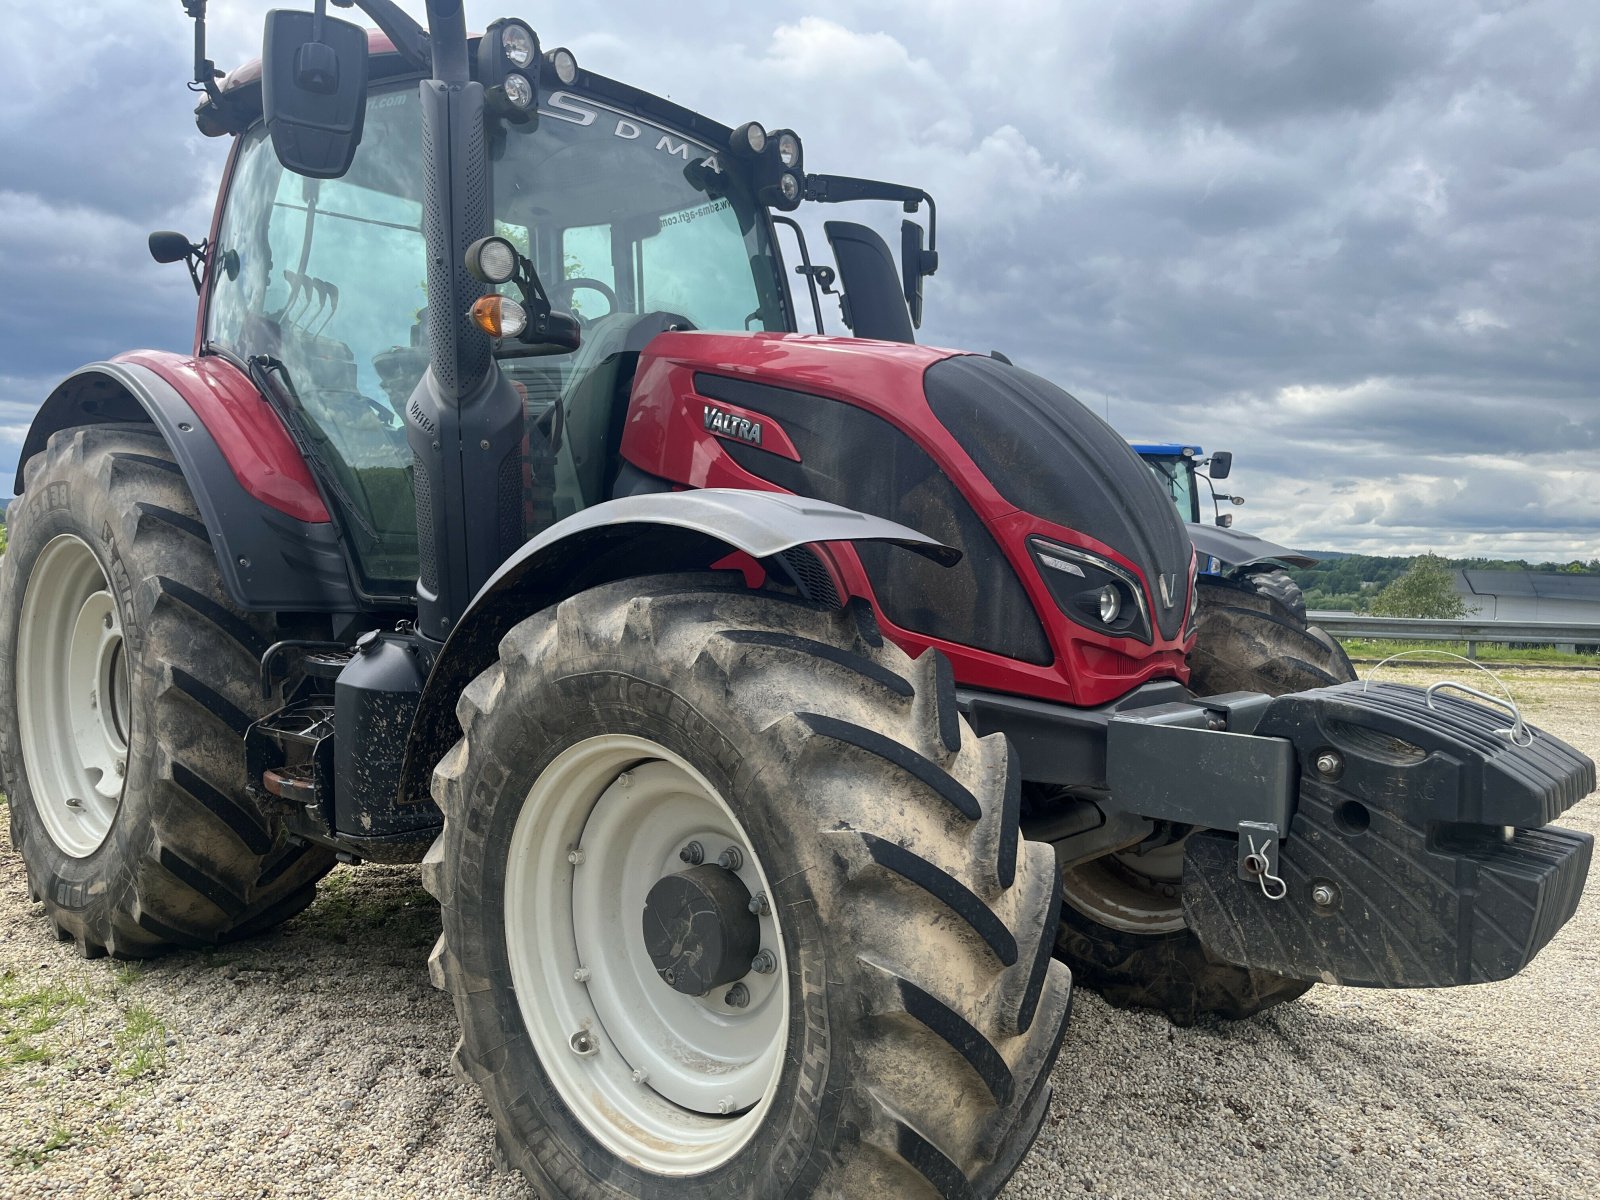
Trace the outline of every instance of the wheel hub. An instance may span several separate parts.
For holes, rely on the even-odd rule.
[[[751,893],[736,874],[718,865],[704,864],[661,878],[648,893],[643,914],[643,935],[648,955],[664,982],[682,994],[702,997],[715,988],[734,983],[750,972],[752,961],[760,949],[761,924],[751,908]]]

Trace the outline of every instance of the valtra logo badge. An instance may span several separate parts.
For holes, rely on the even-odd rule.
[[[734,414],[708,403],[703,410],[704,428],[717,435],[743,441],[756,446],[762,446],[762,423]]]

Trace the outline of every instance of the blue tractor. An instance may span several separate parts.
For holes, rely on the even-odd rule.
[[[1317,560],[1232,528],[1233,515],[1221,506],[1243,504],[1242,496],[1220,493],[1214,485],[1231,473],[1232,452],[1218,451],[1207,457],[1202,447],[1193,443],[1133,443],[1133,447],[1163,485],[1186,523],[1197,551],[1197,585],[1202,622],[1213,627],[1217,640],[1238,652],[1241,640],[1255,647],[1251,658],[1274,657],[1315,668],[1313,678],[1354,679],[1354,670],[1340,645],[1324,631],[1309,624],[1303,593],[1285,568],[1311,565]]]

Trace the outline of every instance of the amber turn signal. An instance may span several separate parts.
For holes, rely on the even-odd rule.
[[[474,324],[490,336],[498,338],[516,338],[527,328],[527,315],[524,307],[512,299],[496,294],[491,294],[478,298],[471,307],[470,316]]]

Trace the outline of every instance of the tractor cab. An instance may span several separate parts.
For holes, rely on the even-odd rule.
[[[1226,500],[1235,505],[1244,504],[1243,497],[1218,493],[1213,482],[1225,479],[1231,471],[1232,452],[1217,452],[1207,459],[1201,446],[1172,443],[1136,443],[1132,446],[1167,491],[1178,512],[1189,524],[1200,524],[1203,519],[1202,490],[1211,503],[1211,516],[1217,526],[1226,528],[1232,525],[1232,514],[1221,513],[1220,502]]]
[[[839,278],[858,303],[846,313],[863,328],[905,327],[937,259],[908,220],[904,273],[871,229],[831,222],[840,270],[813,266],[799,225],[780,215],[803,200],[894,199],[913,211],[925,194],[895,185],[806,174],[797,135],[749,123],[734,130],[671,103],[579,68],[570,51],[539,54],[537,36],[522,22],[504,19],[468,43],[472,74],[486,90],[481,196],[464,197],[509,257],[526,267],[521,282],[454,278],[461,310],[484,288],[503,298],[473,311],[480,329],[495,334],[491,356],[522,408],[508,436],[523,452],[495,463],[499,540],[485,559],[487,567],[549,525],[627,490],[620,440],[638,357],[653,336],[666,331],[794,332],[799,325],[774,222],[793,227],[819,333],[819,289]],[[424,135],[423,49],[399,27],[368,33],[368,81],[353,143],[328,172],[295,160],[305,143],[283,137],[284,71],[256,61],[223,78],[196,113],[203,132],[238,135],[219,206],[202,293],[204,348],[239,363],[284,413],[319,472],[363,592],[404,602],[429,553],[418,544],[416,456],[408,440],[406,408],[430,365],[428,182],[415,157]],[[553,313],[572,330],[562,339],[542,335],[536,323]],[[483,364],[458,363],[455,374],[481,376]]]

